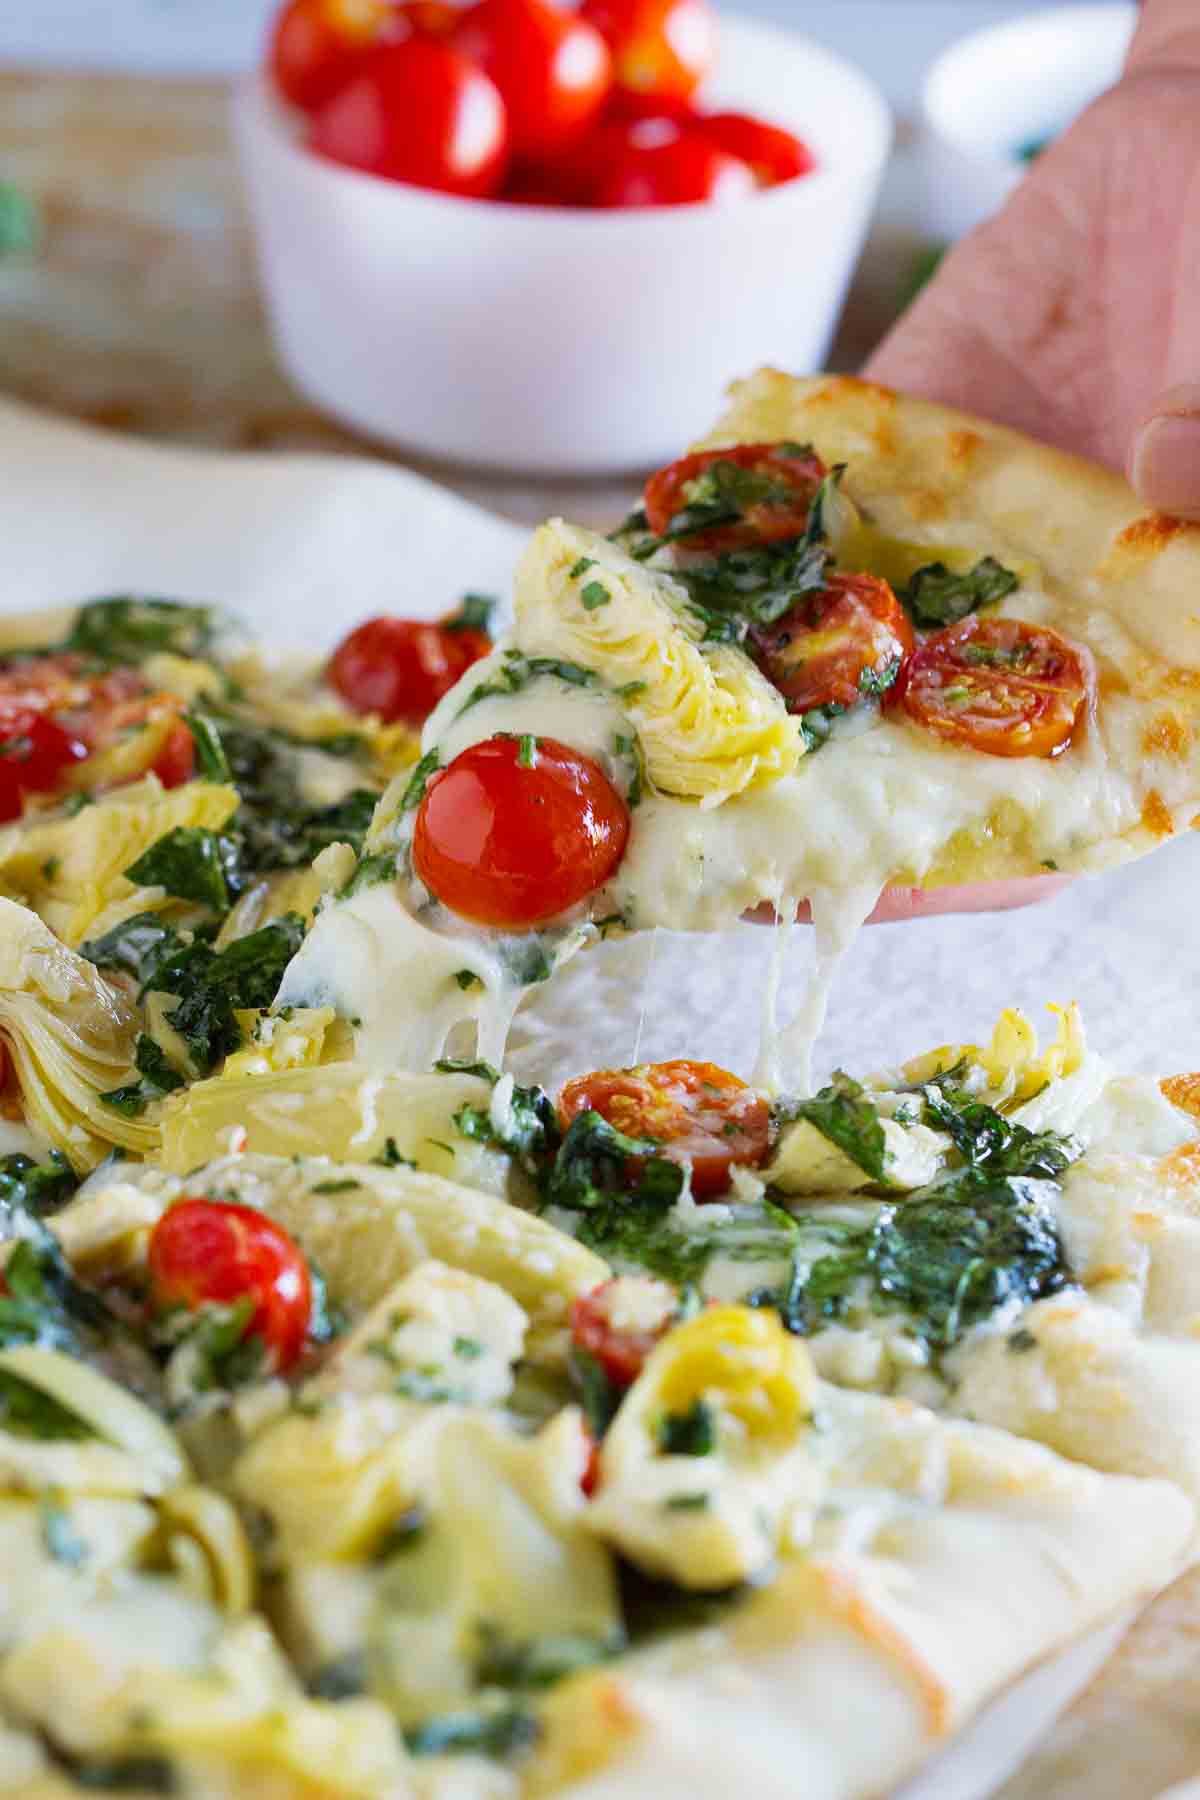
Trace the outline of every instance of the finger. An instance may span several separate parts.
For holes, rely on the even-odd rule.
[[[1195,0],[1145,0],[1138,28],[1133,41],[1126,67],[1126,74],[1139,73],[1147,68],[1164,69],[1200,68],[1200,13]]]
[[[1128,460],[1129,479],[1145,505],[1159,512],[1200,521],[1200,306],[1196,305],[1200,289],[1200,123],[1194,128],[1194,173],[1184,191],[1180,231],[1174,266],[1165,271],[1164,293],[1170,295],[1162,389],[1138,421],[1131,442]]]
[[[889,887],[884,890],[877,905],[867,920],[868,924],[899,922],[954,913],[974,913],[1012,910],[1048,900],[1071,884],[1070,876],[1038,876],[1003,882],[924,889],[908,887]],[[775,924],[777,915],[773,907],[766,903],[745,915],[746,922]],[[805,902],[797,910],[795,917],[798,923],[811,923],[810,909]]]

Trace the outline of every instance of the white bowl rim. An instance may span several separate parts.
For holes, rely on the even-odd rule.
[[[851,152],[832,165],[823,160],[806,176],[718,206],[708,200],[672,206],[617,209],[526,205],[497,198],[484,199],[455,195],[382,177],[338,163],[311,150],[283,123],[290,116],[261,67],[235,83],[233,105],[241,124],[271,138],[279,148],[307,170],[359,192],[390,193],[397,204],[494,221],[498,217],[533,234],[543,227],[599,234],[638,231],[648,234],[685,230],[701,218],[726,218],[739,208],[820,210],[841,187],[855,186],[888,156],[894,129],[893,115],[881,88],[855,64],[804,34],[724,10],[720,16],[722,39],[785,47],[788,55],[807,55],[816,79],[837,77],[847,90],[847,102],[865,108],[862,130],[852,139]]]
[[[946,121],[940,98],[947,82],[961,76],[960,64],[1004,54],[1012,45],[1055,34],[1068,24],[1083,35],[1100,30],[1111,30],[1116,36],[1120,27],[1127,27],[1131,36],[1139,14],[1136,0],[1092,0],[1091,4],[1059,5],[1028,11],[1013,18],[996,21],[958,37],[937,56],[926,71],[920,93],[920,114],[923,125],[960,149],[976,155],[989,154],[978,141],[961,133]]]

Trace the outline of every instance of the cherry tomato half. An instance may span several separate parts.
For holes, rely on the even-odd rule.
[[[67,771],[73,764],[87,758],[87,746],[44,712],[6,708],[0,714],[0,820],[8,821],[21,816],[25,794],[52,792],[60,786]]]
[[[329,681],[347,702],[359,714],[376,714],[387,723],[402,721],[418,727],[467,669],[491,650],[491,639],[482,631],[383,616],[366,622],[348,635],[335,652],[329,667]]]
[[[736,1076],[711,1063],[677,1060],[623,1070],[597,1071],[566,1083],[560,1094],[557,1107],[565,1125],[581,1111],[594,1110],[626,1136],[653,1139],[665,1157],[691,1165],[693,1195],[706,1199],[727,1191],[734,1165],[754,1166],[763,1161],[769,1146],[770,1111],[766,1099]]]
[[[832,575],[823,589],[807,596],[775,623],[752,631],[750,641],[756,661],[787,700],[789,712],[800,713],[832,704],[849,708],[867,693],[880,695],[892,685],[915,645],[912,625],[888,583],[872,575]]]
[[[627,805],[598,764],[555,740],[496,736],[467,748],[429,782],[416,819],[412,858],[419,878],[451,911],[486,925],[523,929],[553,917],[583,900],[611,877],[625,852],[630,822]]]
[[[700,452],[685,456],[653,475],[645,486],[644,503],[650,530],[661,537],[674,529],[688,548],[714,553],[797,537],[805,531],[812,502],[828,470],[820,458],[806,449],[786,444],[762,443]],[[698,528],[683,535],[677,522],[691,505],[726,500],[731,521]]]
[[[940,737],[990,755],[1053,757],[1068,748],[1086,706],[1092,682],[1086,656],[1073,644],[1049,628],[1010,618],[972,616],[933,634],[915,652],[902,675],[895,698],[914,722]]]
[[[310,141],[313,149],[331,160],[385,178],[461,196],[488,197],[500,187],[508,160],[508,130],[503,100],[491,78],[447,43],[418,35],[400,43],[383,45],[368,52],[358,72],[314,113]]]
[[[573,1343],[599,1361],[609,1378],[620,1387],[628,1387],[637,1379],[650,1352],[676,1319],[679,1298],[669,1286],[640,1277],[617,1278],[606,1281],[573,1301],[569,1315]]]
[[[172,724],[157,756],[151,765],[151,769],[165,788],[172,789],[183,785],[192,778],[195,772],[195,740],[186,722],[179,720]]]
[[[582,16],[596,27],[606,39],[613,54],[614,74],[617,87],[637,95],[652,95],[660,99],[687,101],[713,69],[716,58],[716,15],[708,0],[583,0]]]
[[[303,1350],[312,1312],[312,1285],[306,1260],[287,1232],[255,1208],[197,1197],[185,1197],[167,1210],[151,1232],[147,1251],[152,1299],[158,1309],[198,1308],[208,1303],[230,1305],[248,1296],[256,1307],[247,1327],[247,1334],[261,1337],[279,1370],[294,1364]]]
[[[276,17],[267,57],[274,82],[284,96],[295,105],[310,111],[331,98],[358,70],[367,51],[383,38],[396,16],[386,0],[289,0]]]
[[[550,158],[584,133],[598,116],[612,83],[611,55],[603,37],[586,21],[545,0],[480,0],[465,13],[454,38],[455,46],[488,74],[499,90],[506,106],[513,154],[522,160]]]
[[[697,128],[722,150],[750,166],[760,187],[770,188],[804,176],[816,168],[816,159],[807,145],[793,133],[749,115],[727,112],[710,115],[698,121]]]
[[[667,121],[644,121],[631,127],[627,144],[613,158],[598,182],[593,203],[602,209],[643,208],[737,201],[756,192],[755,178],[748,166],[722,151],[700,134],[683,130]],[[659,141],[645,142],[651,128],[656,132]]]

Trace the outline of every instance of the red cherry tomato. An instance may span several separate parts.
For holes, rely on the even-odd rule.
[[[697,128],[721,149],[750,166],[760,187],[769,188],[791,181],[813,171],[817,165],[813,153],[801,139],[785,129],[767,123],[750,115],[728,112],[711,115],[698,122]]]
[[[468,668],[491,650],[491,639],[480,631],[390,617],[381,617],[368,621],[348,635],[336,651],[329,667],[329,681],[357,713],[378,715],[386,722],[402,721],[418,727]]]
[[[304,1347],[312,1310],[312,1287],[308,1266],[300,1250],[284,1230],[255,1208],[188,1196],[170,1207],[152,1230],[148,1247],[148,1263],[153,1303],[162,1310],[184,1307],[195,1310],[207,1303],[230,1305],[244,1298],[252,1299],[255,1309],[247,1325],[247,1335],[258,1335],[265,1343],[278,1370],[296,1362]]]
[[[628,1387],[637,1379],[648,1356],[675,1319],[678,1305],[675,1293],[663,1283],[661,1315],[651,1323],[646,1322],[644,1307],[639,1306],[636,1323],[622,1317],[622,1281],[618,1278],[607,1281],[572,1301],[570,1320],[573,1342],[596,1359],[617,1386]]]
[[[413,841],[413,862],[420,880],[452,911],[482,924],[521,930],[546,920],[583,901],[612,875],[624,854],[631,819],[625,802],[597,763],[550,738],[535,739],[528,767],[520,759],[530,748],[528,741],[501,735],[469,747],[430,780],[418,812]]]
[[[754,177],[747,165],[726,154],[702,136],[671,125],[669,121],[635,124],[630,133],[630,141],[602,174],[595,193],[594,204],[609,209],[661,207],[703,203],[724,203],[746,198],[757,190]],[[659,142],[636,141],[641,136],[644,140],[653,129]]]
[[[1053,757],[1069,747],[1091,692],[1091,671],[1084,653],[1052,629],[1009,618],[972,616],[933,634],[919,646],[902,675],[895,698],[913,721],[942,738],[990,755]]]
[[[892,685],[916,643],[911,623],[886,580],[867,575],[832,575],[823,589],[806,596],[778,621],[752,632],[750,642],[759,665],[786,699],[791,712],[800,713],[833,704],[850,708],[866,693],[880,695]]]
[[[387,0],[289,0],[276,17],[268,53],[270,70],[276,86],[290,102],[308,111],[323,104],[358,71],[366,52],[383,38],[396,17]]]
[[[626,1136],[653,1139],[665,1157],[691,1165],[693,1195],[707,1199],[728,1190],[733,1165],[755,1166],[764,1160],[769,1145],[770,1111],[765,1098],[731,1073],[711,1063],[677,1060],[627,1069],[597,1071],[566,1083],[559,1097],[558,1110],[565,1125],[582,1111],[596,1111]]]
[[[402,43],[385,45],[369,52],[357,74],[315,113],[310,138],[312,149],[336,162],[392,180],[462,196],[487,197],[501,186],[508,159],[508,131],[503,100],[490,78],[447,43],[415,35]]]
[[[171,726],[157,757],[151,765],[151,769],[165,788],[172,789],[183,785],[192,778],[195,772],[195,742],[191,730],[182,719]]]
[[[461,8],[444,0],[403,0],[393,8],[396,14],[414,33],[437,38],[449,38],[455,31],[462,16]]]
[[[67,770],[75,763],[86,759],[88,752],[86,745],[44,712],[6,708],[0,714],[0,817],[9,820],[20,816],[25,794],[52,792],[60,786]]]
[[[506,106],[513,154],[523,160],[549,159],[583,134],[599,115],[612,82],[611,56],[604,38],[586,21],[545,0],[480,0],[465,13],[454,39],[457,48],[484,69],[498,87]]]
[[[644,504],[650,529],[658,536],[680,531],[679,516],[698,501],[718,497],[719,477],[727,471],[733,476],[726,488],[730,509],[741,514],[726,524],[698,528],[680,539],[690,549],[714,553],[797,537],[805,531],[812,502],[828,469],[812,451],[785,444],[762,443],[700,452],[683,457],[652,476],[645,486]]]
[[[716,58],[716,15],[708,0],[584,0],[581,14],[601,32],[612,49],[616,86],[623,91],[686,102],[713,68]]]

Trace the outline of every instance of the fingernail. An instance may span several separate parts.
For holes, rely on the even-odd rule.
[[[1158,512],[1200,518],[1200,405],[1193,411],[1170,411],[1157,414],[1143,426],[1135,441],[1130,462],[1130,479],[1141,500]]]

